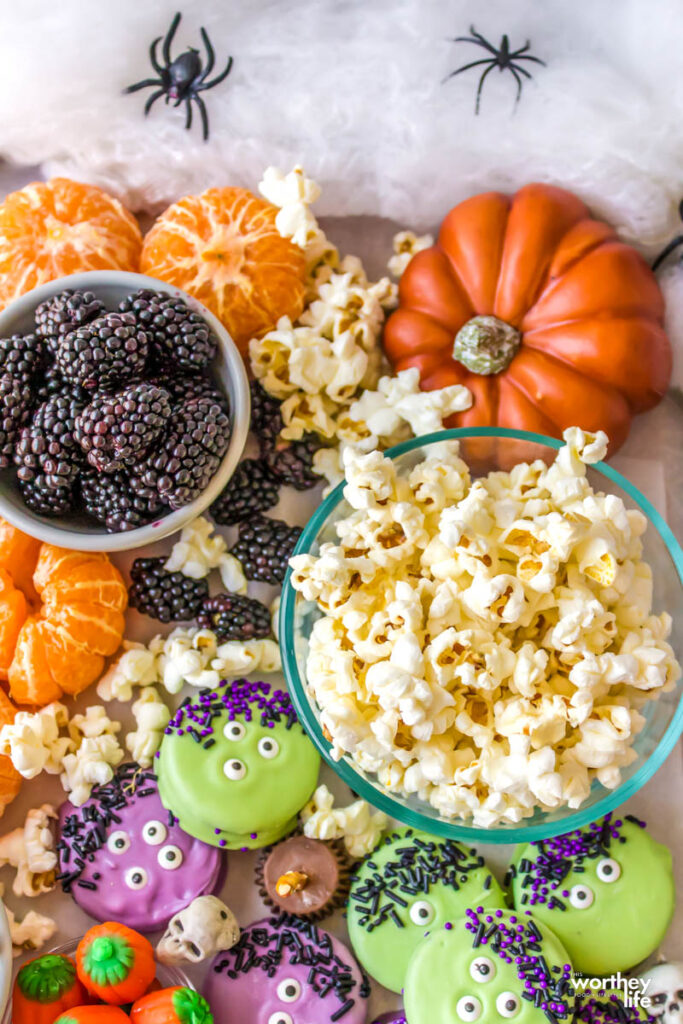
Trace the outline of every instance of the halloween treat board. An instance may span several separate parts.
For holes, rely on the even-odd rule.
[[[429,883],[424,899],[405,900],[396,889],[396,917],[382,923],[374,939],[363,914],[367,892],[363,869],[349,881],[351,859],[343,843],[319,865],[321,889],[313,913],[322,910],[314,940],[299,922],[282,921],[277,915],[289,898],[304,899],[302,882],[311,851],[294,849],[288,871],[270,870],[260,848],[285,836],[317,783],[318,759],[300,741],[280,674],[255,669],[248,683],[190,694],[192,701],[160,727],[170,732],[162,757],[154,763],[159,788],[149,773],[125,770],[77,808],[69,807],[58,780],[42,774],[39,795],[30,783],[5,812],[2,834],[22,824],[38,800],[60,806],[60,873],[71,877],[65,888],[42,894],[39,903],[22,896],[9,896],[17,918],[35,909],[57,922],[46,948],[84,934],[97,917],[150,933],[155,946],[169,921],[176,921],[164,940],[165,958],[191,951],[184,964],[194,984],[216,1001],[216,1020],[253,1020],[281,1024],[298,1023],[297,1009],[321,1020],[344,1020],[359,1024],[403,1006],[399,993],[410,974],[410,1024],[429,1019],[454,999],[459,1020],[476,1020],[481,1013],[513,1018],[522,1009],[513,971],[505,964],[505,943],[514,939],[520,949],[546,956],[544,970],[562,969],[572,940],[545,934],[543,922],[552,928],[550,901],[543,904],[539,934],[521,933],[514,914],[498,896],[508,863],[521,856],[526,868],[516,875],[537,891],[528,856],[505,846],[482,845],[477,849],[487,865],[459,863],[461,907],[473,907],[471,920],[436,933],[411,960],[410,933],[461,914],[458,899],[449,904],[449,874],[444,862]],[[560,900],[589,891],[599,906],[610,899],[610,871],[626,874],[633,893],[615,886],[614,897],[637,902],[645,886],[655,885],[657,871],[639,846],[632,873],[616,845],[626,833],[642,844],[640,820],[647,820],[647,834],[674,851],[673,885],[683,884],[683,870],[677,852],[683,843],[677,794],[683,769],[679,745],[652,781],[619,811],[619,822],[609,835],[618,852],[591,863],[591,886],[583,873],[562,881]],[[664,434],[676,412],[664,402],[646,421],[636,419],[628,442],[613,462],[675,523],[676,479],[664,472],[664,462],[648,458],[653,438]],[[267,806],[254,812],[256,793],[230,810],[229,823],[199,815],[204,751],[195,734],[218,723],[217,742],[202,736],[207,761],[219,756],[236,781],[246,772],[268,788]],[[655,916],[637,948],[624,955],[635,963],[660,948],[670,962],[683,957],[683,911],[671,908],[671,876],[664,863]],[[358,253],[379,278],[397,226],[362,220],[355,223],[335,222],[326,229],[340,247]],[[319,503],[320,490],[299,490],[283,488],[267,513],[290,524],[303,524]],[[441,993],[442,966],[494,925],[502,939],[462,968],[470,973]],[[153,633],[170,630],[133,608],[126,613],[126,639],[148,643]],[[421,843],[431,844],[432,838],[391,832],[389,846],[399,847],[411,870],[420,870]],[[314,978],[290,957],[302,941],[324,964],[335,963],[334,978]],[[144,550],[111,558],[127,578],[134,558],[167,558],[177,537]],[[139,728],[143,707],[125,703],[106,704],[111,718],[121,723],[123,735]],[[231,951],[193,965],[191,946],[209,945],[220,928]],[[343,807],[356,798],[324,764],[319,776]],[[284,748],[297,785],[268,774],[268,761]],[[285,950],[274,971],[243,967],[270,949]],[[68,704],[71,717],[102,701],[91,690]],[[279,588],[259,581],[248,592],[267,603]],[[161,996],[136,1011],[143,1024],[146,1012],[170,1012]],[[470,991],[494,970],[495,984],[480,998]],[[191,901],[217,898],[223,903],[197,905],[197,912],[177,918]],[[675,993],[679,981],[672,965],[660,986]],[[334,892],[349,889],[349,922]],[[581,851],[558,851],[558,860],[575,862]],[[379,867],[392,858],[391,848],[380,848]],[[94,859],[77,864],[84,842]],[[564,997],[558,988],[550,1012],[558,1012]],[[375,979],[368,986],[355,960]],[[238,530],[218,528],[233,542]],[[615,936],[625,927],[616,912]],[[5,888],[9,894],[13,875],[8,867]],[[112,877],[125,880],[123,886],[106,884]],[[234,614],[235,608],[210,610]],[[243,936],[234,944],[237,925]],[[477,890],[469,903],[468,887]]]

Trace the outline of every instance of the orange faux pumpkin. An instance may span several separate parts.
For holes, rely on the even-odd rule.
[[[473,391],[473,407],[451,417],[447,425],[460,427],[498,425],[558,436],[571,424],[608,433],[612,453],[625,441],[633,415],[655,406],[668,388],[672,359],[670,345],[663,328],[663,297],[652,272],[637,251],[618,239],[612,227],[592,219],[586,206],[569,191],[532,183],[512,196],[492,192],[477,195],[456,206],[443,221],[436,245],[415,255],[402,275],[399,288],[400,306],[388,320],[384,339],[385,351],[397,371],[417,366],[425,391],[460,383]]]
[[[88,930],[79,943],[77,949],[76,960],[79,979],[89,992],[108,1004],[121,1005],[131,1003],[140,998],[148,989],[155,977],[156,969],[153,948],[146,938],[127,926],[114,922],[106,922]]]
[[[208,1003],[200,994],[190,988],[177,986],[160,990],[146,995],[137,1001],[131,1009],[131,1024],[214,1024],[214,1018]]]

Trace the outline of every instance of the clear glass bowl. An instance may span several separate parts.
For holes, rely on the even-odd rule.
[[[183,970],[175,966],[168,966],[157,962],[157,979],[163,988],[181,986],[195,990],[197,988]],[[32,955],[39,956],[48,954],[58,954],[75,958],[76,950],[80,940],[80,936],[53,948],[41,950]],[[5,1012],[2,1018],[2,1024],[12,1024],[12,1003],[10,999],[5,1008]],[[16,966],[15,974],[27,960],[23,958]]]
[[[472,826],[465,821],[442,818],[436,810],[417,797],[390,793],[373,777],[361,771],[348,757],[336,762],[330,755],[331,746],[323,735],[317,705],[309,693],[306,678],[308,641],[314,621],[322,614],[314,604],[306,601],[292,588],[289,570],[283,586],[280,614],[280,638],[283,666],[294,705],[309,736],[332,769],[359,795],[404,824],[441,836],[468,842],[511,843],[545,838],[581,827],[621,805],[655,774],[675,745],[683,729],[683,680],[679,680],[675,689],[644,706],[645,725],[633,744],[637,757],[630,766],[622,769],[622,784],[610,791],[595,780],[588,798],[577,811],[564,807],[549,811],[539,810],[516,825],[501,825],[488,829]],[[683,552],[669,527],[649,501],[617,471],[603,462],[588,468],[588,479],[594,489],[619,496],[629,508],[639,508],[649,520],[644,539],[644,558],[653,570],[653,607],[656,612],[668,611],[673,621],[671,643],[679,660],[683,662]],[[425,458],[434,443],[457,439],[461,442],[461,455],[469,464],[473,477],[540,457],[550,463],[564,442],[529,432],[499,428],[462,428],[431,434],[399,444],[387,452],[403,474]],[[333,525],[350,512],[341,483],[322,503],[305,528],[294,553],[318,553],[321,543],[337,540]]]

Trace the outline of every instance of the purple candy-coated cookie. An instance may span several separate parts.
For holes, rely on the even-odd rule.
[[[369,984],[346,946],[327,932],[302,919],[283,914],[256,922],[244,930],[237,945],[227,952],[218,954],[212,963],[205,982],[204,993],[217,1019],[224,1024],[362,1024],[366,1021]]]
[[[405,1012],[403,1010],[387,1011],[379,1016],[373,1021],[373,1024],[406,1024]]]
[[[120,767],[109,784],[94,787],[90,799],[78,809],[67,801],[61,806],[59,815],[60,835],[58,843],[60,881],[65,892],[69,892],[84,911],[100,921],[115,920],[139,931],[150,932],[165,927],[169,920],[197,896],[216,892],[221,888],[226,869],[224,854],[219,850],[185,834],[161,803],[154,774],[132,763]]]

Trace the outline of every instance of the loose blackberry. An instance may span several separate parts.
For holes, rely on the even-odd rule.
[[[167,391],[148,382],[130,385],[113,395],[104,392],[97,394],[78,416],[75,426],[75,437],[90,464],[102,472],[110,473],[131,465],[145,453],[167,426],[171,413],[171,401]]]
[[[321,476],[313,471],[313,456],[322,446],[317,436],[313,434],[306,434],[301,440],[295,441],[284,448],[271,450],[266,456],[266,462],[271,472],[281,483],[289,485],[300,491],[307,490],[321,482]]]
[[[265,511],[278,503],[279,487],[264,459],[247,459],[239,464],[234,474],[224,490],[209,508],[216,523],[223,525],[234,525],[249,518],[254,514]]]
[[[31,392],[29,387],[7,374],[1,374],[0,379],[0,470],[12,464],[15,444],[19,436],[21,428],[28,418],[31,404]]]
[[[254,380],[250,382],[251,402],[251,430],[258,438],[262,453],[272,450],[276,444],[280,433],[284,426],[281,413],[281,403],[275,398],[268,394],[258,381]]]
[[[93,292],[67,289],[40,304],[35,311],[36,333],[43,338],[50,353],[56,354],[61,339],[75,328],[90,322],[107,311],[104,304]]]
[[[275,584],[283,581],[290,557],[302,532],[301,528],[297,526],[292,527],[280,520],[259,516],[240,524],[238,539],[231,552],[241,563],[247,579]]]
[[[14,451],[14,461],[18,468],[18,479],[27,483],[37,477],[43,478],[45,487],[54,490],[71,487],[82,465],[83,457],[74,437],[74,429],[76,418],[83,408],[83,401],[63,393],[58,393],[42,403],[34,413],[32,421],[22,428]]]
[[[162,501],[173,509],[181,508],[193,500],[204,490],[215,473],[228,446],[230,434],[230,420],[219,404],[206,397],[188,400],[178,408],[166,433],[154,447],[154,451],[133,470],[130,477],[136,487],[156,490]]]
[[[129,478],[123,473],[104,474],[88,467],[82,473],[79,480],[81,501],[82,506],[86,513],[105,525],[109,533],[118,533],[138,528],[151,521],[161,510],[163,506],[155,492],[142,494],[133,487]]]
[[[216,340],[210,328],[201,315],[190,309],[183,299],[159,292],[144,289],[129,296],[120,303],[119,310],[125,313],[129,312],[133,314],[142,328],[149,333],[152,358],[156,366],[196,372],[208,366],[214,358],[216,350]]]
[[[31,382],[41,368],[45,360],[45,346],[43,340],[35,334],[22,335],[16,334],[11,337],[0,339],[0,372],[9,375],[20,383],[27,384]]]
[[[30,510],[40,515],[47,516],[59,516],[74,511],[74,495],[71,487],[60,487],[55,489],[47,485],[44,477],[38,476],[28,481],[19,481],[19,489],[25,503]]]
[[[140,328],[134,314],[110,312],[99,317],[90,323],[76,328],[59,340],[57,355],[58,368],[65,378],[89,389],[111,387],[139,377],[144,371],[149,351],[148,334]]]
[[[271,616],[268,608],[258,600],[232,593],[224,593],[213,597],[209,597],[204,600],[197,616],[197,622],[200,627],[213,631],[221,641],[235,640],[244,641],[268,637],[271,632]]]
[[[129,590],[129,601],[131,606],[141,612],[164,623],[175,621],[186,621],[196,618],[202,604],[208,596],[208,584],[205,579],[196,580],[186,576],[179,572],[169,572],[164,569],[165,558],[139,558],[134,561],[130,572],[132,584]]]

